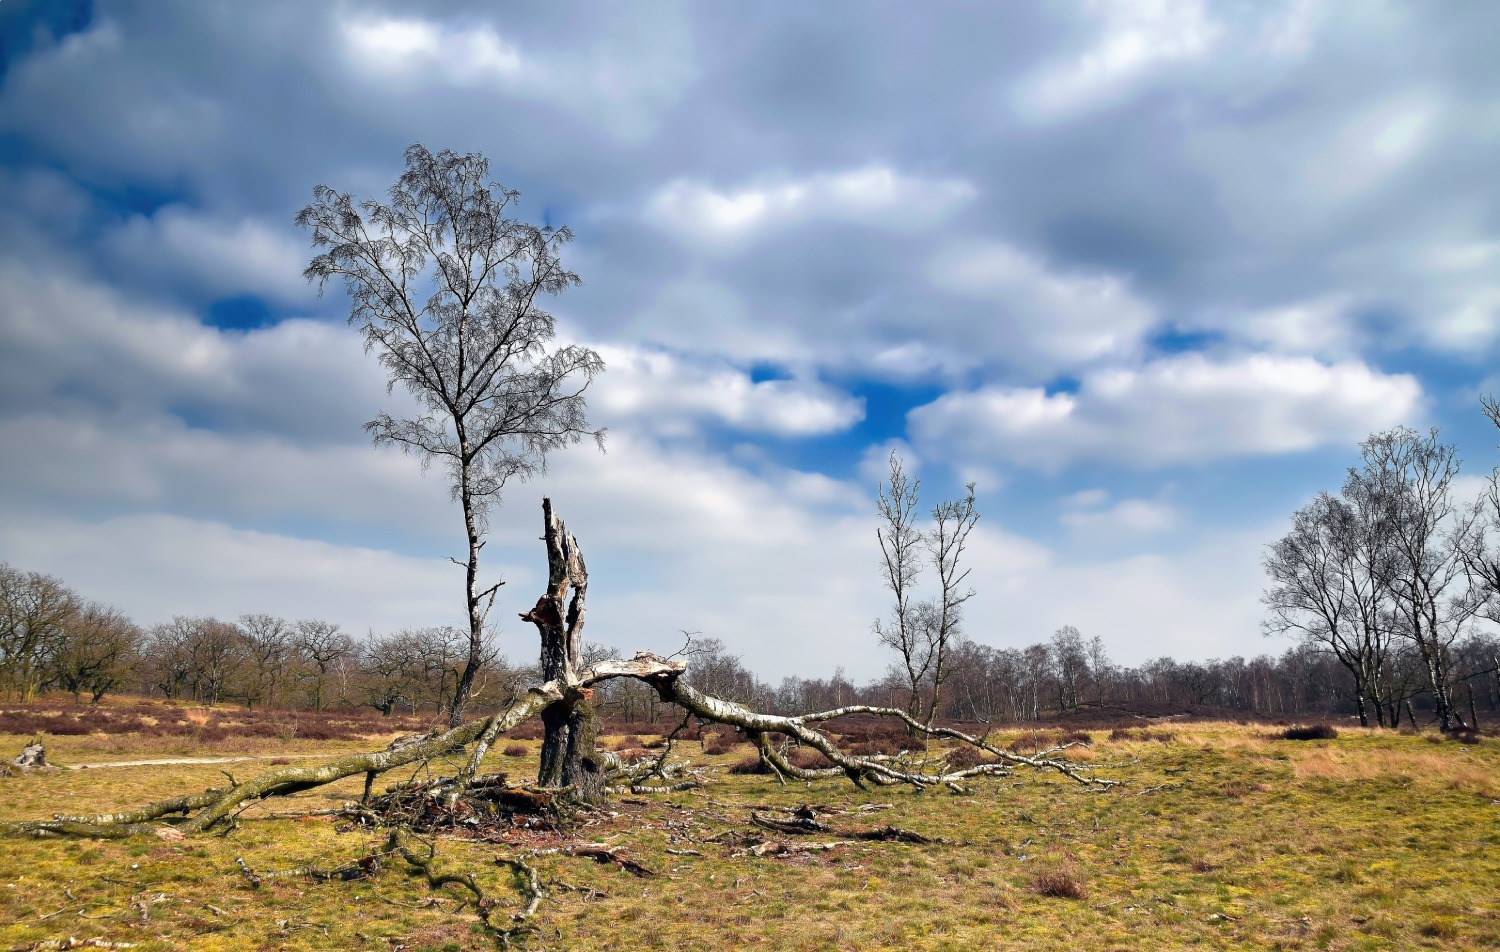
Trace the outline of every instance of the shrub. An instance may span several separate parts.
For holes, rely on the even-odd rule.
[[[529,752],[529,748],[526,745],[518,743],[513,743],[505,746],[502,751],[503,756],[517,758],[527,756]]]
[[[1338,731],[1333,726],[1326,724],[1313,724],[1315,725],[1298,726],[1294,725],[1285,729],[1280,735],[1282,739],[1302,741],[1311,740],[1330,740],[1338,737]]]
[[[1080,900],[1087,898],[1087,890],[1085,885],[1072,871],[1055,869],[1040,872],[1033,878],[1032,887],[1040,896]]]
[[[964,745],[945,752],[945,759],[949,769],[954,770],[965,769],[992,762],[992,758],[984,751],[975,747]]]
[[[811,748],[797,748],[786,758],[792,766],[805,770],[822,769],[833,766],[832,761],[828,760],[821,752]]]
[[[508,732],[510,737],[520,740],[539,740],[543,738],[545,730],[540,718],[532,718],[523,722]]]
[[[727,754],[733,751],[735,747],[742,743],[741,739],[731,734],[717,734],[704,744],[704,753],[710,755],[720,755]]]
[[[628,735],[620,738],[614,745],[615,750],[625,750],[645,746],[640,736]]]
[[[770,770],[764,763],[758,753],[744,758],[733,764],[729,769],[729,773],[743,775],[769,774]]]

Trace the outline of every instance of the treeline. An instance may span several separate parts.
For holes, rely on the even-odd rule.
[[[450,703],[467,656],[467,633],[448,627],[409,628],[355,639],[330,622],[251,614],[234,621],[184,616],[144,629],[115,609],[86,600],[56,578],[0,564],[0,694],[8,701],[30,701],[45,691],[68,690],[80,704],[118,692],[208,704],[233,703],[252,708],[311,709],[366,707],[385,713],[441,711]],[[938,717],[954,721],[1000,723],[1034,722],[1064,714],[1197,712],[1269,717],[1358,716],[1348,670],[1335,653],[1309,638],[1277,655],[1189,663],[1163,657],[1133,668],[1113,663],[1101,638],[1087,638],[1069,625],[1042,642],[1022,648],[998,648],[959,638],[950,651]],[[718,639],[697,639],[688,645],[689,679],[701,689],[766,711],[793,713],[859,703],[913,709],[931,701],[932,679],[918,683],[916,699],[905,667],[894,666],[881,678],[857,685],[840,670],[827,678],[788,677],[774,684],[760,679]],[[1500,719],[1500,640],[1487,632],[1471,631],[1445,647],[1445,668],[1470,717]],[[1421,653],[1399,644],[1384,656],[1385,694],[1407,719],[1431,720],[1435,707]],[[674,716],[644,683],[623,680],[600,684],[598,701],[605,714],[634,722],[660,723]],[[491,650],[478,683],[478,703],[500,703],[535,673],[530,666],[515,667]],[[611,647],[588,645],[588,661],[621,654]]]
[[[1001,724],[1034,722],[1066,715],[1112,719],[1124,714],[1187,713],[1276,718],[1357,716],[1345,669],[1331,653],[1310,644],[1299,644],[1276,655],[1188,663],[1163,657],[1135,667],[1114,664],[1098,636],[1087,640],[1072,626],[1064,626],[1049,639],[1023,648],[1000,648],[961,640],[952,649],[938,717],[952,721]],[[880,679],[858,686],[839,671],[828,679],[789,677],[774,685],[761,680],[715,638],[690,645],[689,679],[699,688],[761,710],[790,714],[860,703],[912,709],[911,687],[904,668],[894,666]],[[1450,647],[1449,662],[1473,716],[1500,724],[1500,679],[1495,676],[1500,640],[1488,633],[1475,632]],[[632,721],[658,722],[669,716],[646,685],[613,681],[600,687],[603,709]],[[1433,708],[1420,659],[1413,651],[1392,657],[1392,673],[1402,684],[1403,717],[1426,724],[1433,719]],[[931,679],[920,686],[919,707],[931,699]]]
[[[451,627],[410,628],[356,639],[331,622],[315,619],[291,621],[267,614],[249,614],[233,622],[210,617],[182,616],[144,629],[113,608],[83,598],[54,576],[19,570],[0,562],[0,697],[26,703],[46,691],[67,690],[76,700],[97,702],[110,693],[128,693],[208,704],[239,703],[251,708],[290,708],[320,710],[331,707],[371,707],[383,713],[445,709],[451,702],[468,656],[468,634]],[[497,654],[489,652],[473,697],[497,702],[507,697],[517,676]]]

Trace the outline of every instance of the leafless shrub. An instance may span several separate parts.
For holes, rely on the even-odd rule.
[[[821,769],[833,766],[832,762],[819,751],[809,748],[799,748],[791,753],[787,758],[788,762],[795,767],[805,770]]]
[[[502,751],[502,754],[507,757],[517,758],[527,756],[530,751],[526,745],[519,743],[513,743],[505,746]]]
[[[943,754],[949,769],[956,770],[965,769],[993,762],[993,758],[979,748],[965,745],[951,749]]]
[[[1314,724],[1312,725],[1298,726],[1294,725],[1286,729],[1279,735],[1282,739],[1302,741],[1311,740],[1330,740],[1338,737],[1338,730],[1331,725],[1325,724]]]
[[[743,742],[742,739],[732,734],[724,734],[712,735],[712,739],[706,742],[703,749],[705,754],[712,755],[721,755],[730,753]]]
[[[762,760],[758,753],[741,759],[733,764],[729,769],[729,773],[740,775],[752,775],[767,774],[771,772]]]
[[[1052,869],[1040,872],[1033,878],[1032,887],[1035,892],[1046,897],[1082,900],[1087,897],[1087,889],[1085,884],[1072,870],[1062,869]]]

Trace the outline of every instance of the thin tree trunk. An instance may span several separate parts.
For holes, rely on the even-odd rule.
[[[467,607],[469,630],[468,655],[448,710],[450,727],[460,725],[482,658],[484,612],[479,608],[483,597],[478,590],[479,554],[481,546],[478,528],[478,518],[471,489],[467,442],[460,430],[460,438],[465,459],[461,464],[460,483],[460,494],[466,534],[467,546],[465,603]]]

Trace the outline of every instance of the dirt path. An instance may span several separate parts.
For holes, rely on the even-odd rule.
[[[324,757],[329,756],[322,754],[276,754],[274,755],[250,755],[229,757],[156,759],[82,764],[58,764],[63,769],[78,770],[167,765],[207,765],[239,762],[300,759]]]

